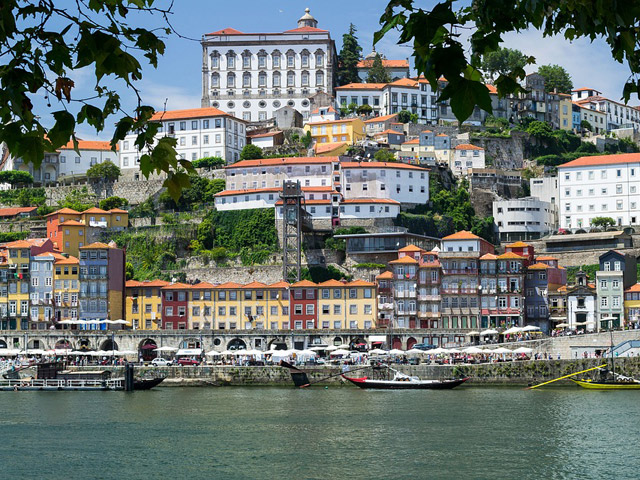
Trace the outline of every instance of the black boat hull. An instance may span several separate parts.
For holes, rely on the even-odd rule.
[[[154,378],[152,379],[138,379],[134,380],[134,391],[143,390],[148,390],[160,384],[165,378]]]
[[[423,383],[407,381],[375,381],[359,378],[351,378],[343,375],[343,377],[351,383],[363,389],[403,390],[416,390],[429,389],[438,390],[451,389],[456,387],[467,381],[469,378],[465,378],[448,380],[436,381],[427,383]]]

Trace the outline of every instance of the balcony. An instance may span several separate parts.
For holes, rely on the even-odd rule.
[[[453,269],[452,269],[444,268],[442,270],[444,275],[472,275],[476,276],[478,273],[478,269],[476,268]]]
[[[414,315],[416,315],[417,311],[415,309],[413,310],[405,309],[407,310],[399,310],[395,313],[399,316]]]
[[[440,290],[441,294],[455,294],[453,295],[462,294],[477,294],[479,290],[477,289],[479,288],[457,288],[455,289],[442,289]]]
[[[409,273],[399,274],[400,273],[394,275],[395,280],[396,279],[403,280],[407,280],[416,279],[416,274],[411,274]]]
[[[393,308],[393,303],[378,303],[378,310],[392,310]]]
[[[399,291],[401,292],[396,291],[395,293],[394,291],[394,297],[397,298],[415,298],[416,296],[416,292],[414,291]]]
[[[418,315],[420,319],[425,318],[439,318],[440,316],[440,312],[424,312],[420,311]]]

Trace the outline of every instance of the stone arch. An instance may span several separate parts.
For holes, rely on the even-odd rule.
[[[91,342],[89,338],[85,337],[83,337],[79,339],[78,344],[78,349],[81,350],[91,350],[92,348]]]
[[[354,336],[349,343],[349,346],[350,350],[362,350],[366,349],[367,342],[363,338],[359,336]]]
[[[342,337],[338,336],[335,336],[333,340],[333,345],[336,346],[340,345],[344,342],[343,341]]]
[[[278,338],[271,340],[268,344],[268,349],[271,350],[287,350],[288,346],[285,339],[279,338]]]
[[[185,337],[180,343],[178,347],[180,349],[195,349],[202,348],[202,344],[200,338],[194,337]]]
[[[47,349],[44,347],[46,347],[43,340],[37,339],[32,339],[28,341],[27,348],[30,349]],[[0,348],[7,348],[5,347],[4,347],[0,346]]]
[[[73,345],[71,341],[67,339],[60,339],[55,343],[54,348],[57,349],[73,349]]]
[[[407,350],[411,349],[415,345],[419,342],[413,337],[409,337],[407,340]]]
[[[402,349],[403,345],[402,339],[399,337],[395,336],[394,338],[393,336],[391,348],[394,349]]]
[[[118,344],[113,340],[109,339],[103,341],[100,345],[100,350],[106,350],[104,351],[115,350],[119,350]]]
[[[6,349],[7,347],[7,342],[5,340],[1,339],[0,340],[0,348],[2,349]]]
[[[227,345],[227,350],[236,350],[245,349],[247,348],[246,343],[245,341],[239,338],[233,338]]]
[[[55,182],[57,179],[57,170],[55,166],[51,164],[45,164],[44,169],[44,177],[42,180],[45,182]]]
[[[146,338],[141,341],[138,346],[139,355],[141,356],[144,361],[149,361],[157,356],[157,352],[153,350],[158,347],[158,346],[155,340],[150,338]]]

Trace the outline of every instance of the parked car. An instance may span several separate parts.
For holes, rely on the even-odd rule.
[[[421,343],[417,344],[415,344],[412,348],[418,349],[421,350],[431,350],[436,348],[436,346],[431,344]]]
[[[201,361],[190,358],[181,358],[177,360],[177,365],[182,366],[199,365]]]
[[[154,358],[150,363],[154,366],[169,366],[173,365],[173,361],[172,360],[168,360],[164,358],[160,357],[156,358]]]

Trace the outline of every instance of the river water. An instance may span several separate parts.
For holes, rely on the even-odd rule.
[[[292,388],[160,388],[145,392],[2,392],[0,401],[0,479],[126,479],[130,478],[287,479],[449,478],[464,479],[571,479],[640,478],[639,430],[640,392],[602,392],[568,388],[552,388],[529,391],[513,388],[466,387],[450,391],[366,391],[348,387],[312,388],[300,390]]]

